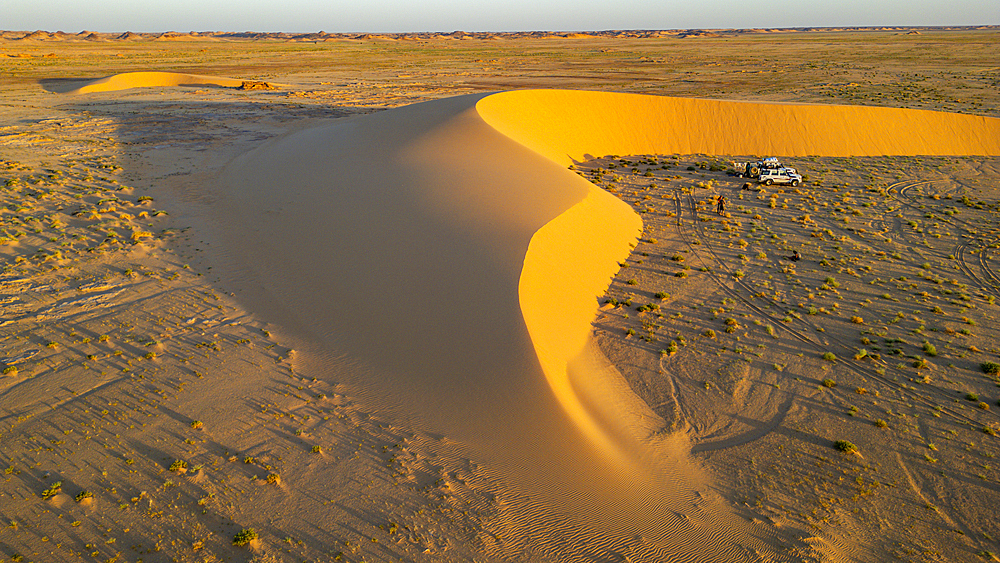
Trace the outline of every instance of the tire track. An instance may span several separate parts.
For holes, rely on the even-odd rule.
[[[941,408],[938,412],[950,415],[953,420],[965,422],[975,429],[981,426],[979,422],[946,406],[940,405],[913,391],[889,377],[880,375],[868,366],[862,365],[853,359],[841,358],[837,362],[858,377],[874,379],[897,391],[901,395],[930,409]],[[824,349],[820,344],[784,323],[754,303],[742,293],[724,283],[711,267],[708,273],[724,292],[738,299],[763,318],[770,320],[786,333],[818,352]],[[728,278],[735,280],[733,286],[742,286],[752,297],[755,293],[729,269],[711,246],[702,242],[704,247],[721,268],[729,274]],[[705,239],[698,217],[697,207],[693,196],[688,194],[688,208],[694,223],[694,228],[700,239]],[[684,230],[679,228],[679,234],[692,252],[704,263],[705,261],[692,243]],[[852,347],[831,336],[830,341],[849,351]],[[873,360],[878,366],[889,367],[885,360]]]

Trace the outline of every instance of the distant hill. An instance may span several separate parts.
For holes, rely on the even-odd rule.
[[[554,39],[558,38],[583,40],[599,38],[715,38],[754,34],[845,32],[890,32],[899,34],[914,35],[935,31],[990,30],[1000,29],[1000,24],[983,26],[897,27],[888,26],[872,27],[814,27],[780,28],[643,30],[566,31],[476,32],[455,31],[451,32],[365,33],[329,33],[321,31],[306,33],[245,31],[241,32],[126,32],[103,33],[84,31],[75,34],[42,31],[0,31],[0,41],[56,42],[61,41],[181,41],[204,40],[318,42],[352,40],[358,41],[371,40],[389,41],[406,40],[450,41],[512,39],[527,38]]]

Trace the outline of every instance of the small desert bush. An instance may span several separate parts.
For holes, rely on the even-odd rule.
[[[176,460],[169,466],[169,470],[173,472],[184,472],[188,469],[188,465],[186,461],[180,460]]]
[[[838,384],[832,379],[827,378],[822,381],[822,385],[827,388],[832,388],[836,386]]]
[[[992,362],[983,362],[980,366],[982,371],[987,374],[994,375],[1000,374],[1000,363]]]
[[[822,358],[823,360],[832,362],[836,361],[836,355],[831,352],[827,352],[823,354]]]
[[[874,425],[878,428],[882,428],[883,429],[888,427],[888,425],[885,420],[880,419],[876,419],[878,420],[874,421]]]
[[[249,544],[258,538],[258,534],[255,529],[249,527],[248,529],[244,529],[234,535],[232,542],[233,546],[244,546]]]
[[[927,341],[925,341],[922,346],[922,348],[925,354],[932,357],[937,355],[936,349],[934,345]]]
[[[979,398],[978,394],[969,392],[965,395],[965,399],[969,401],[977,401],[980,399]]]
[[[57,481],[50,486],[46,489],[42,491],[41,495],[43,499],[48,500],[62,492],[62,481]]]
[[[203,427],[203,422],[199,420],[195,420],[190,423],[190,426],[194,429],[199,429]]]
[[[859,451],[856,445],[846,440],[839,440],[834,443],[835,448],[842,452],[849,453],[856,453]]]
[[[77,494],[74,499],[78,503],[79,503],[94,496],[91,492],[84,490]]]

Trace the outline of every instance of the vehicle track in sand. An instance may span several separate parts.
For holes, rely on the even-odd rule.
[[[1000,297],[1000,275],[989,265],[988,248],[997,242],[991,242],[980,236],[974,225],[969,221],[963,219],[951,217],[936,217],[936,220],[964,229],[966,233],[960,235],[969,239],[956,247],[952,255],[956,257],[962,270],[979,291]],[[929,179],[924,181],[903,181],[890,185],[888,189],[889,193],[893,195],[894,199],[920,213],[925,213],[915,202],[910,193],[913,189],[933,184]],[[974,264],[970,264],[968,257],[969,253],[977,255]],[[962,189],[956,187],[948,193],[956,193]],[[974,270],[976,267],[981,271],[978,275]]]
[[[805,332],[793,328],[752,301],[756,298],[763,299],[742,279],[737,277],[711,245],[704,242],[705,237],[700,222],[696,204],[693,196],[688,193],[686,209],[690,216],[701,244],[694,244],[678,214],[678,233],[687,247],[704,265],[709,267],[708,275],[723,292],[741,302],[756,314],[765,319],[799,342],[807,345],[818,353],[828,351],[829,347],[807,336]],[[858,377],[874,379],[897,391],[902,397],[948,416],[975,429],[982,428],[978,421],[954,409],[927,398],[890,377],[875,372],[874,366],[889,367],[885,360],[872,360],[872,366],[846,357],[838,358],[837,362]],[[781,424],[776,416],[767,426],[771,429],[762,433],[759,428],[749,433],[721,440],[717,443],[699,445],[699,451],[719,450],[744,444],[762,437]],[[828,336],[830,344],[852,352],[854,348],[839,339]],[[716,272],[710,261],[726,274],[725,280],[732,280],[732,287]],[[782,420],[795,401],[782,404]],[[698,252],[698,247],[704,247],[707,257]],[[750,440],[750,433],[756,436]],[[772,301],[776,306],[781,304]]]

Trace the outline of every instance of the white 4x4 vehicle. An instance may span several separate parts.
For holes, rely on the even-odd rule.
[[[787,168],[778,168],[774,169],[765,169],[761,171],[758,182],[766,185],[779,184],[789,184],[792,186],[798,186],[802,181],[802,177],[797,173],[795,169]]]

